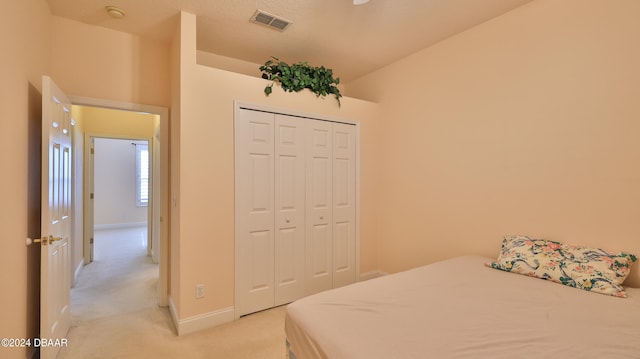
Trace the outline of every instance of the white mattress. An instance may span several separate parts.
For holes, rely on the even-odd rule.
[[[568,287],[547,281],[485,267],[486,257],[459,257],[408,271],[324,292],[296,301],[287,307],[285,330],[291,351],[297,359],[318,358],[345,359],[444,358],[640,358],[640,288],[625,288],[629,298],[618,298]]]

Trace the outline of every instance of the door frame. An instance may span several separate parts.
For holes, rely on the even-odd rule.
[[[356,164],[355,176],[356,184],[355,188],[356,216],[355,221],[356,225],[355,232],[355,282],[360,281],[360,149],[361,145],[360,128],[360,124],[358,120],[350,120],[321,114],[304,112],[282,108],[277,108],[235,100],[234,103],[234,183],[236,183],[238,174],[237,164],[239,160],[235,137],[238,132],[237,126],[240,112],[242,109],[278,114],[306,119],[342,123],[355,125],[356,131],[356,152],[355,156]],[[241,288],[239,288],[241,268],[241,254],[239,242],[241,230],[238,219],[238,204],[240,200],[240,194],[236,185],[235,187],[234,194],[234,203],[236,203],[234,211],[234,242],[235,246],[234,269],[234,317],[237,321],[241,316],[238,304],[241,294]]]
[[[106,108],[110,109],[127,111],[142,112],[158,115],[160,119],[159,127],[160,145],[160,193],[156,193],[153,189],[152,200],[160,200],[160,212],[152,215],[148,225],[150,229],[155,223],[159,223],[160,231],[159,261],[159,277],[158,296],[159,306],[165,307],[169,305],[169,288],[168,284],[169,276],[168,270],[169,266],[169,189],[169,115],[169,109],[165,107],[124,102],[84,97],[73,96],[69,96],[70,101],[74,105]],[[84,225],[83,246],[87,247],[89,244],[90,237],[86,235],[88,228]],[[84,195],[85,199],[90,195],[85,184]],[[85,143],[83,152],[89,148],[89,144]],[[101,136],[93,134],[88,134],[94,137],[101,137]],[[85,252],[85,264],[87,264],[86,250]],[[84,204],[86,209],[87,205],[86,199]]]

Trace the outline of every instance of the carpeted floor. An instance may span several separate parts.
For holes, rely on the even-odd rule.
[[[72,292],[71,304],[72,324],[68,337],[68,347],[61,349],[58,359],[87,358],[188,358],[227,359],[244,358],[259,359],[286,359],[284,328],[284,306],[243,317],[239,320],[206,330],[178,337],[175,332],[168,309],[157,307],[158,268],[146,255],[146,230],[138,229],[95,231],[95,261],[84,268]]]

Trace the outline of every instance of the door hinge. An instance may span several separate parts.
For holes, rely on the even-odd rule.
[[[94,238],[90,238],[89,242],[91,243],[89,244],[93,244],[94,242]]]
[[[93,156],[94,152],[94,148],[91,148],[90,150],[90,154],[92,154]]]
[[[94,193],[90,193],[90,199],[94,199]]]

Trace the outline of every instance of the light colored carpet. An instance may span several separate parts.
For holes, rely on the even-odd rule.
[[[168,309],[157,307],[158,268],[146,255],[145,241],[146,235],[138,230],[119,230],[97,231],[95,237],[95,261],[84,268],[71,295],[72,326],[68,336],[68,347],[61,349],[58,359],[87,358],[165,358],[258,359],[286,359],[284,327],[285,307],[280,307],[247,316],[239,320],[206,330],[177,337]]]

